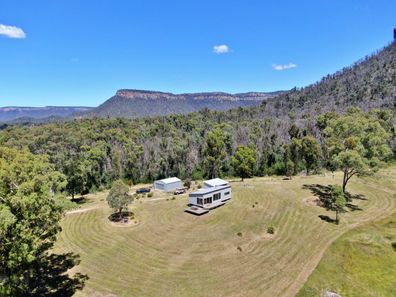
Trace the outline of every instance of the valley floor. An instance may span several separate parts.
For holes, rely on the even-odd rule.
[[[248,179],[243,182],[232,182],[233,198],[229,203],[200,217],[183,212],[187,201],[187,195],[177,196],[155,193],[154,197],[135,200],[130,209],[135,213],[137,222],[126,227],[113,226],[107,219],[111,212],[105,201],[106,193],[90,195],[80,211],[75,211],[65,216],[62,225],[63,229],[56,246],[55,252],[75,252],[81,256],[81,263],[72,271],[88,274],[89,278],[83,291],[77,292],[77,296],[245,296],[295,296],[302,287],[322,258],[323,254],[336,239],[346,232],[361,225],[389,217],[396,212],[396,168],[382,170],[376,177],[351,180],[349,187],[349,192],[364,195],[353,201],[354,209],[342,214],[340,226],[319,218],[334,217],[334,213],[315,205],[315,197],[309,188],[315,188],[317,184],[324,185],[340,183],[342,175],[338,174],[333,178],[330,173],[325,176],[296,177],[290,181],[272,177]],[[275,227],[275,235],[269,235],[266,231],[269,226]],[[321,278],[320,266],[313,276]],[[312,283],[316,289],[321,290],[321,283]],[[302,291],[299,296],[317,296],[307,295]]]

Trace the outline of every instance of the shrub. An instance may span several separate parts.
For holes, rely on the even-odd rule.
[[[242,249],[239,245],[237,248],[238,251],[242,252]]]
[[[150,192],[147,196],[149,197],[153,197],[154,193]]]
[[[394,251],[396,251],[396,242],[394,242],[391,244]]]
[[[255,208],[255,205],[253,203],[252,208]]]
[[[240,238],[242,236],[242,232],[238,232],[237,234]]]
[[[275,228],[271,226],[267,228],[267,233],[272,234],[276,233],[275,232]]]
[[[198,184],[197,188],[200,189],[202,188],[202,185],[200,184]]]
[[[191,175],[192,180],[202,180],[203,178],[203,173],[202,171],[198,169],[194,169]]]
[[[175,200],[176,198],[174,195],[171,200]]]
[[[190,189],[192,181],[191,183],[191,179],[186,179],[184,183],[184,186],[188,188],[186,189]]]

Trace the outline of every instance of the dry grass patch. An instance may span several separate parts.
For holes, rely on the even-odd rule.
[[[395,188],[388,185],[395,183],[396,169],[390,169],[381,173],[381,177],[353,180],[349,188],[352,193],[365,195],[368,199],[355,201],[362,210],[343,214],[339,227],[320,220],[319,215],[335,216],[322,208],[308,206],[304,199],[311,195],[310,191],[302,188],[304,184],[323,184],[340,183],[341,175],[336,175],[336,180],[329,176],[296,177],[285,182],[280,178],[257,178],[243,182],[233,182],[233,199],[227,204],[199,218],[183,211],[187,202],[187,195],[182,195],[173,200],[171,195],[160,197],[155,193],[153,198],[145,198],[133,203],[131,209],[139,218],[139,224],[131,228],[116,228],[105,222],[111,211],[101,199],[102,193],[91,197],[93,202],[86,206],[99,206],[95,209],[68,216],[62,222],[63,229],[56,246],[57,251],[65,252],[72,251],[81,255],[81,264],[73,271],[80,271],[90,276],[85,289],[77,296],[89,296],[89,291],[122,296],[170,296],[174,297],[189,296],[245,296],[295,296],[318,263],[327,247],[344,232],[364,222],[386,217],[396,210]],[[267,234],[268,226],[275,226],[275,234]]]

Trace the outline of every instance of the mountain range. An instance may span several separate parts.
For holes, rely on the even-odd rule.
[[[380,50],[333,74],[328,75],[312,85],[299,89],[295,88],[291,90],[267,93],[261,92],[254,92],[231,94],[221,92],[176,94],[161,92],[124,89],[117,91],[115,95],[97,107],[6,107],[0,108],[0,122],[44,122],[64,120],[73,118],[116,117],[132,118],[194,112],[207,108],[213,110],[227,110],[240,107],[266,106],[261,116],[275,117],[292,115],[297,118],[301,118],[329,111],[339,112],[350,106],[356,106],[366,110],[374,108],[396,108],[396,42],[393,42]]]
[[[64,106],[56,106],[34,107],[24,107],[11,106],[7,107],[0,107],[0,122],[8,122],[12,121],[23,122],[33,122],[38,121],[44,119],[58,119],[67,118],[77,113],[81,113],[90,111],[93,107],[86,107]]]
[[[98,117],[118,117],[131,118],[193,112],[206,108],[213,110],[226,110],[239,107],[245,107],[258,105],[263,101],[283,93],[283,91],[266,93],[262,92],[253,92],[233,94],[218,92],[175,94],[162,92],[139,90],[123,89],[117,91],[115,95],[97,107],[57,107],[53,106],[43,107],[4,107],[0,108],[0,122],[45,122],[75,118]]]

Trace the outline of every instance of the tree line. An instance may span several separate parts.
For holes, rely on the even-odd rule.
[[[304,172],[308,174],[324,168],[330,170],[342,169],[345,176],[343,186],[344,190],[351,177],[368,172],[393,156],[391,149],[395,136],[393,111],[376,109],[366,113],[356,108],[349,108],[342,116],[330,111],[315,118],[295,120],[291,117],[275,119],[262,118],[259,110],[255,112],[249,109],[240,108],[226,113],[206,110],[186,115],[174,115],[163,117],[130,120],[124,119],[92,119],[76,120],[68,122],[29,126],[10,126],[0,132],[0,145],[20,149],[28,149],[32,154],[46,155],[55,168],[66,176],[66,189],[71,196],[79,195],[110,187],[113,181],[122,179],[128,183],[152,182],[153,180],[172,176],[177,176],[183,179],[196,179],[230,176],[250,177],[276,174],[291,176]]]

